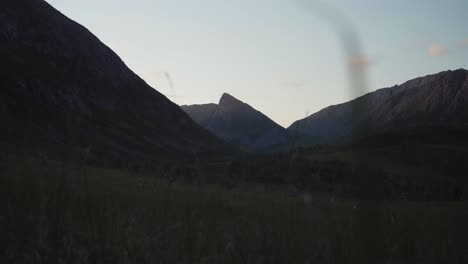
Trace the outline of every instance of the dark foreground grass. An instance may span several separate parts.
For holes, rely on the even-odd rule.
[[[0,263],[468,263],[468,208],[460,202],[428,203],[395,202],[391,203],[360,203],[356,201],[333,199],[311,195],[300,196],[279,192],[258,192],[226,191],[220,186],[168,186],[158,180],[143,175],[127,172],[59,164],[42,165],[33,160],[5,161],[0,166]]]

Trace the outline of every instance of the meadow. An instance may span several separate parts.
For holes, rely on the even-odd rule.
[[[181,182],[171,183],[154,173],[91,167],[74,163],[44,162],[34,158],[19,158],[10,156],[2,159],[0,165],[0,263],[466,263],[468,258],[468,208],[465,202],[447,201],[443,202],[381,201],[367,201],[321,194],[257,188],[228,188],[222,184],[188,184]]]

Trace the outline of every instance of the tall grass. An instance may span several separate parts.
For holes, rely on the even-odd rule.
[[[468,209],[461,203],[402,203],[373,204],[313,195],[293,196],[284,192],[267,192],[227,191],[220,186],[210,185],[197,186],[179,185],[169,186],[147,175],[68,164],[53,163],[43,164],[33,159],[8,159],[0,164],[0,263],[371,263],[466,263],[468,255]]]

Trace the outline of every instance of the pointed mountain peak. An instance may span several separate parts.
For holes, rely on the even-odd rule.
[[[219,101],[219,105],[222,106],[229,106],[233,105],[244,104],[243,102],[237,99],[231,95],[227,93],[223,93]]]
[[[235,97],[227,93],[223,93],[223,94],[219,100],[219,104],[222,104],[223,102],[238,101],[240,101],[235,98]]]

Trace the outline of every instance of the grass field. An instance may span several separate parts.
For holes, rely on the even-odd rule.
[[[0,167],[0,263],[370,263],[468,263],[468,206],[462,202],[365,202],[322,195],[291,193],[283,191],[266,191],[228,190],[221,185],[206,185],[167,184],[153,175],[49,162],[45,165],[34,159],[9,159],[2,160]]]

